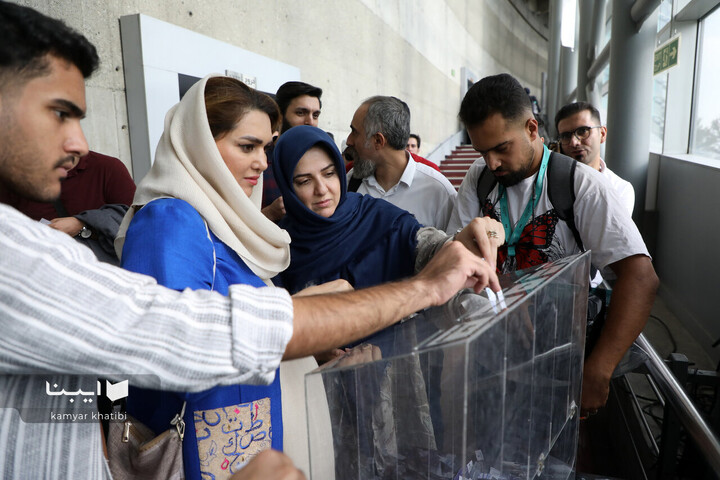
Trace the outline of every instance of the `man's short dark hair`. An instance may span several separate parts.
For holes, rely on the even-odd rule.
[[[390,147],[396,150],[405,150],[410,134],[410,111],[408,105],[398,98],[389,96],[375,96],[367,99],[362,103],[369,106],[364,121],[364,127],[367,140],[377,133],[382,133]]]
[[[418,149],[420,148],[421,144],[421,139],[419,135],[418,134],[410,133],[409,138],[415,138],[417,142],[417,145]]]
[[[485,77],[473,85],[468,91],[461,104],[459,115],[460,119],[467,128],[484,123],[493,114],[500,113],[505,120],[512,121],[523,119],[528,113],[532,116],[532,105],[529,97],[520,83],[510,75],[505,73],[497,75]]]
[[[0,88],[12,83],[26,81],[45,74],[49,71],[49,55],[68,61],[77,67],[86,79],[98,68],[99,60],[95,47],[82,35],[59,20],[48,17],[30,8],[6,2],[0,0],[0,30],[2,38],[0,42]]]
[[[601,117],[599,111],[590,103],[582,101],[580,102],[571,103],[562,107],[555,116],[555,129],[557,132],[557,128],[560,121],[566,118],[586,110],[590,112],[592,118],[600,125],[601,123]]]
[[[292,100],[300,96],[306,95],[317,98],[319,102],[320,108],[322,108],[322,103],[321,99],[322,93],[322,89],[299,81],[289,81],[280,86],[275,96],[278,105],[283,116],[285,116],[288,107]]]

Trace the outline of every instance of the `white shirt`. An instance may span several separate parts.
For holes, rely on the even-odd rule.
[[[455,204],[457,193],[452,185],[443,174],[426,165],[414,161],[406,150],[407,165],[398,183],[386,192],[379,184],[374,174],[362,180],[357,193],[364,194],[383,199],[413,214],[420,224],[446,231],[449,219]],[[350,172],[348,178],[352,177]]]
[[[630,215],[632,215],[634,208],[635,195],[633,186],[628,182],[617,175],[611,170],[607,166],[602,158],[600,158],[600,172],[607,180],[613,188],[622,204],[624,205]],[[598,270],[590,282],[591,287],[596,287],[602,283],[603,278]]]
[[[634,208],[635,198],[635,194],[634,189],[631,183],[623,179],[609,169],[603,159],[600,158],[600,171],[607,179],[614,189],[622,203],[627,208],[629,213],[632,214]]]
[[[255,288],[245,285],[230,286],[228,298],[211,291],[175,291],[159,286],[153,278],[98,262],[92,251],[65,234],[33,221],[9,206],[0,204],[0,373],[0,478],[110,478],[97,421],[87,423],[50,421],[50,412],[62,408],[78,414],[96,410],[96,403],[69,402],[67,396],[49,396],[46,391],[48,381],[52,391],[92,391],[98,376],[121,382],[124,375],[138,375],[135,386],[197,392],[219,384],[267,384],[272,381],[292,332],[292,300],[286,291],[271,287]],[[25,421],[28,414],[46,415],[49,420],[36,423]]]
[[[611,270],[605,268],[610,264],[636,254],[650,255],[635,224],[626,209],[622,207],[616,193],[604,176],[587,165],[579,164],[576,169],[574,186],[576,198],[574,205],[574,213],[575,223],[585,248],[592,251],[591,260],[593,265],[609,278],[613,276]],[[478,177],[485,166],[484,160],[480,157],[469,169],[459,189],[456,207],[452,214],[448,229],[453,230],[466,225],[476,216],[482,216],[476,190]],[[545,251],[548,256],[547,261],[551,261],[580,252],[569,227],[565,222],[560,221],[547,230],[552,236]],[[526,205],[532,196],[536,176],[534,175],[506,189],[507,193],[510,224],[514,226],[519,219]],[[535,208],[534,219],[540,222],[544,215],[552,216],[553,207],[547,195],[547,181],[544,180],[542,192]],[[496,185],[489,195],[496,218],[500,219],[500,207],[497,201],[498,190]]]

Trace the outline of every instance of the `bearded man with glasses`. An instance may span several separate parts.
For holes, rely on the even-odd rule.
[[[585,102],[576,102],[564,106],[559,110],[555,118],[555,123],[558,134],[558,143],[560,152],[597,170],[606,177],[616,192],[622,203],[627,209],[630,214],[632,214],[635,201],[635,195],[633,187],[629,182],[621,178],[609,169],[601,156],[601,144],[605,142],[607,135],[607,128],[602,126],[599,112],[592,104]]]

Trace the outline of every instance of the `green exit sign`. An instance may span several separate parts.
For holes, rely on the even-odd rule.
[[[654,53],[654,62],[653,73],[654,75],[664,71],[678,64],[680,35],[677,35],[656,49]]]

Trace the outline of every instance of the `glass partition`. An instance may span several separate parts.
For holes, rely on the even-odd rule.
[[[441,307],[428,309],[351,347],[346,355],[306,375],[306,382],[312,479],[326,479],[333,470],[337,479],[550,479],[567,479],[573,474],[576,452],[590,257],[587,253],[501,277],[505,300],[465,291]]]

